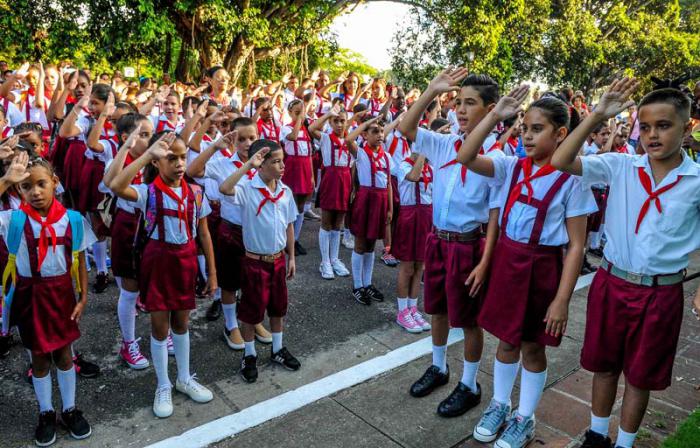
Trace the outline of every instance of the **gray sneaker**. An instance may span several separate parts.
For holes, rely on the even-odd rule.
[[[535,417],[526,418],[521,416],[515,411],[514,411],[507,423],[506,428],[501,436],[494,445],[494,448],[522,448],[528,445],[533,440],[535,433]]]
[[[499,433],[504,426],[511,412],[511,408],[510,405],[500,403],[492,399],[473,431],[473,437],[478,441],[485,443],[493,442],[497,438]]]

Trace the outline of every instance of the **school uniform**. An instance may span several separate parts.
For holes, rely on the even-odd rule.
[[[150,235],[143,251],[138,274],[140,296],[146,310],[150,312],[157,311],[191,310],[195,308],[195,283],[198,270],[196,238],[198,221],[208,215],[211,211],[200,187],[183,181],[180,187],[170,189],[166,186],[162,189],[157,187],[159,177],[150,185],[140,184],[131,186],[137,193],[138,199],[132,204],[145,215],[146,225],[145,231]],[[185,201],[178,209],[178,203],[168,192]]]
[[[106,163],[112,160],[116,154],[119,148],[118,138],[110,123],[109,126],[103,129],[99,142],[103,149],[100,153],[87,147],[84,153],[85,159],[82,167],[79,184],[78,210],[83,214],[96,211],[99,204],[104,198],[104,194],[98,190],[104,176]]]
[[[0,103],[4,108],[7,120],[10,127],[14,127],[19,125],[25,121],[26,117],[20,110],[15,103],[11,102],[8,98],[1,98]]]
[[[286,137],[293,131],[293,123],[282,127],[280,134],[280,142],[283,146],[285,153],[285,168],[282,180],[292,191],[296,195],[308,195],[313,193],[312,170],[312,153],[313,149],[309,135],[303,124],[299,130],[296,140],[290,140]]]
[[[388,187],[390,180],[390,174],[393,168],[392,158],[385,152],[383,146],[375,153],[366,146],[357,151],[357,157],[355,166],[359,185],[351,206],[350,229],[354,236],[372,240],[383,239],[385,235],[388,209]]]
[[[44,97],[44,104],[42,108],[37,108],[35,105],[35,93],[33,88],[26,91],[21,94],[21,112],[24,116],[25,122],[29,123],[31,122],[40,124],[42,128],[42,139],[44,146],[44,152],[40,155],[45,156],[48,149],[48,144],[52,131],[51,123],[48,122],[47,115],[51,102],[51,98]]]
[[[381,111],[384,106],[385,102],[372,98],[365,103],[368,105],[369,113],[370,115],[375,117],[379,115]]]
[[[220,212],[221,216],[221,222],[219,226],[215,242],[215,256],[218,276],[217,277],[219,286],[225,291],[238,291],[242,285],[242,259],[245,255],[245,248],[243,242],[243,238],[241,214],[241,207],[232,196],[222,195]],[[217,185],[221,185],[224,181],[244,165],[237,152],[230,157],[213,157],[207,163],[205,169],[205,177],[214,181]],[[237,183],[237,188],[250,182],[257,170],[252,169]]]
[[[401,261],[424,261],[426,239],[432,228],[432,201],[433,169],[426,160],[421,173],[421,178],[416,182],[410,181],[405,178],[411,171],[415,162],[409,158],[400,163],[396,171],[398,179],[398,188],[400,199],[400,208],[397,215],[395,229],[393,234],[391,251],[394,256]]]
[[[72,343],[80,337],[80,332],[77,322],[69,319],[76,304],[76,298],[71,274],[72,258],[72,231],[68,215],[64,211],[62,216],[54,223],[49,225],[53,230],[44,229],[45,239],[41,238],[42,224],[27,216],[16,259],[17,282],[11,309],[11,326],[17,325],[24,346],[34,352],[49,353]],[[83,236],[79,251],[82,252],[97,240],[85,218],[82,218]],[[12,210],[0,211],[0,234],[7,245]],[[45,244],[45,255],[43,259],[40,247]]]
[[[504,157],[493,160],[494,170],[493,185],[502,187],[499,194],[501,233],[494,252],[488,288],[478,321],[479,325],[500,339],[514,346],[519,346],[522,341],[533,342],[543,345],[558,346],[562,338],[547,335],[544,319],[549,306],[556,296],[563,269],[564,247],[570,242],[565,223],[566,219],[590,214],[598,210],[590,189],[583,187],[580,180],[565,173],[558,172],[550,166],[538,167],[529,158]]]
[[[221,203],[223,196],[219,191],[219,184],[214,180],[205,176],[205,177],[193,180],[198,184],[204,188],[204,193],[209,202],[211,212],[207,217],[208,226],[211,236],[213,242],[217,240],[219,227],[221,222]],[[218,130],[216,136],[211,137],[207,134],[204,135],[200,144],[200,153],[191,150],[188,151],[188,157],[187,166],[211,145],[222,137],[221,133]],[[215,160],[221,158],[229,159],[233,154],[227,149],[223,149],[216,152],[211,159]]]
[[[235,203],[240,206],[243,237],[246,254],[242,259],[243,271],[242,293],[238,306],[238,319],[252,325],[262,322],[266,311],[269,317],[282,317],[286,315],[288,302],[286,280],[286,263],[284,252],[287,242],[287,227],[297,219],[297,210],[294,200],[292,190],[281,181],[277,181],[276,190],[270,191],[258,172],[251,181],[237,186],[234,197]]]
[[[599,247],[605,220],[605,215],[608,193],[609,195],[609,186],[604,183],[596,183],[591,185],[591,189],[597,205],[598,211],[589,215],[587,223],[587,233],[591,232],[594,234],[590,236],[590,247]],[[597,157],[599,149],[597,145],[593,142],[590,144],[584,143],[583,154],[587,157]]]
[[[280,127],[275,119],[271,120],[271,122],[265,122],[261,119],[258,119],[257,123],[258,133],[261,138],[275,141],[280,143]]]
[[[447,314],[451,326],[458,328],[475,327],[481,299],[469,297],[469,290],[464,284],[470,273],[480,261],[483,250],[482,225],[488,222],[490,203],[495,193],[487,178],[470,171],[455,160],[462,142],[461,137],[451,134],[441,134],[424,129],[418,129],[416,140],[412,147],[413,151],[426,156],[433,168],[433,207],[432,222],[435,230],[427,236],[425,251],[424,301],[426,312],[430,314]],[[503,157],[503,153],[494,146],[495,135],[491,134],[483,146],[489,149],[487,156],[493,158]]]
[[[392,158],[393,164],[397,168],[411,153],[411,146],[407,139],[397,130],[393,130],[390,135],[386,137],[386,146],[389,154]],[[398,215],[401,203],[399,193],[399,181],[396,173],[392,172],[391,180],[392,186],[392,201],[394,216]],[[392,233],[395,232],[397,220],[392,220]]]
[[[152,115],[149,117],[153,125],[155,134],[158,134],[162,132],[174,132],[179,134],[185,126],[185,121],[180,114],[175,121],[171,121],[167,118],[165,114],[159,114],[155,115]]]
[[[605,258],[589,290],[585,337],[580,362],[585,369],[595,372],[623,372],[629,383],[644,390],[661,390],[669,387],[683,313],[684,299],[682,281],[690,253],[700,247],[700,197],[697,193],[700,186],[700,167],[682,152],[683,161],[656,186],[647,155],[637,156],[611,153],[592,158],[582,158],[582,179],[585,185],[602,182],[611,185],[607,214]]]
[[[318,93],[318,92],[315,94],[317,103],[316,110],[316,117],[319,118],[326,114],[331,107],[331,103]]]
[[[136,279],[137,275],[134,264],[133,255],[133,248],[141,215],[141,211],[135,207],[135,203],[121,198],[116,198],[116,208],[110,231],[111,241],[110,251],[112,264],[111,269],[114,276],[123,278]],[[140,173],[132,180],[131,185],[133,186],[142,184],[142,173]],[[136,160],[129,152],[124,163],[124,168]],[[102,193],[114,195],[102,182],[99,187]],[[113,158],[105,164],[105,173],[109,170],[110,166],[113,162]]]
[[[4,139],[10,137],[14,135],[14,131],[12,127],[8,126],[5,126],[0,132],[0,138]]]
[[[322,159],[322,173],[318,192],[319,200],[319,205],[322,210],[328,210],[342,212],[346,212],[348,209],[350,196],[352,189],[351,167],[352,157],[345,142],[344,137],[338,137],[334,134],[322,133],[320,139],[320,152]]]
[[[75,123],[75,125],[80,131],[78,135],[69,139],[63,163],[63,179],[60,180],[65,184],[66,190],[70,193],[73,200],[77,203],[79,198],[82,169],[85,162],[85,155],[87,138],[90,128],[94,124],[94,120],[87,109],[83,109]]]

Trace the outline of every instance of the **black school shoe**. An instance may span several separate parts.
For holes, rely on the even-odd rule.
[[[580,448],[612,448],[612,442],[610,438],[591,430],[587,430],[585,434],[583,443]]]
[[[383,294],[375,287],[372,285],[368,285],[365,289],[368,296],[373,300],[379,302],[383,302],[385,298]]]
[[[481,387],[479,383],[477,383],[477,390],[474,392],[460,381],[450,395],[440,403],[437,409],[438,416],[447,417],[454,417],[462,415],[479,404],[481,400]]]
[[[9,334],[8,335],[0,336],[0,359],[4,358],[9,354],[11,345],[12,345],[12,336],[13,335]]]
[[[417,398],[427,396],[435,389],[448,383],[449,381],[449,366],[447,367],[447,371],[443,374],[437,366],[431,365],[425,372],[410,388],[410,395]]]
[[[83,416],[83,412],[74,407],[71,409],[61,413],[61,423],[66,428],[74,439],[80,440],[88,438],[91,434],[91,427],[87,421]]]
[[[584,256],[583,264],[582,265],[581,274],[584,275],[592,273],[596,271],[598,267],[591,265],[592,264],[588,261],[587,256]]]
[[[241,361],[241,367],[239,372],[244,381],[250,383],[255,383],[258,377],[257,362],[257,356],[249,355],[244,357]]]
[[[366,288],[356,288],[358,289],[353,289],[353,298],[359,303],[367,306],[371,305],[371,299],[368,295],[365,289]]]
[[[292,371],[297,371],[301,366],[300,362],[288,351],[286,347],[282,347],[277,353],[271,352],[271,360],[281,365],[286,369]]]
[[[93,288],[94,293],[100,293],[104,292],[107,288],[109,284],[109,278],[107,273],[97,273],[95,281]]]
[[[295,241],[295,254],[298,255],[302,256],[307,255],[307,250],[298,242],[300,241]]]
[[[35,444],[40,447],[44,447],[52,445],[56,440],[56,414],[54,410],[50,411],[41,412],[39,416],[39,421],[35,431]]]
[[[220,300],[214,300],[206,312],[205,318],[209,321],[214,321],[218,320],[221,316],[222,312],[222,304]]]
[[[88,361],[83,358],[81,354],[77,354],[73,359],[74,366],[77,374],[84,378],[94,378],[100,375],[101,372],[100,367],[96,364]]]

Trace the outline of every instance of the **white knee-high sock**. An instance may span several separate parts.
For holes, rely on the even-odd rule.
[[[69,370],[64,371],[58,368],[56,369],[57,379],[62,400],[62,409],[64,412],[74,407],[75,407],[76,381],[76,376],[75,367],[71,366]]]
[[[304,219],[304,217],[303,213],[299,213],[294,223],[294,231],[295,241],[298,241],[301,231]]]
[[[321,228],[319,231],[319,248],[320,248],[322,264],[330,264],[331,258],[330,250],[331,252],[330,243],[330,231],[325,230]]]
[[[184,334],[178,334],[174,332],[171,332],[174,346],[177,369],[177,374],[178,380],[182,383],[188,383],[190,379],[190,343],[189,332],[185,332]]]
[[[222,303],[222,308],[225,320],[225,325],[227,330],[230,331],[233,329],[238,327],[238,324],[236,314],[236,303],[228,304]]]
[[[208,274],[206,268],[206,259],[204,255],[198,255],[197,258],[199,269],[205,281],[209,280],[208,279]]]
[[[107,241],[97,241],[92,246],[93,250],[93,254],[96,266],[98,273],[107,273],[107,265],[106,261],[107,253]]]
[[[432,357],[433,359],[432,364],[440,369],[441,373],[446,373],[447,371],[446,355],[447,345],[438,346],[433,344],[432,349]]]
[[[136,318],[135,313],[135,306],[139,292],[131,292],[121,288],[118,303],[118,318],[123,340],[127,342],[131,342],[135,340],[135,322]]]
[[[340,231],[336,230],[332,230],[328,233],[330,234],[329,238],[330,256],[331,261],[337,260],[339,256],[340,238]]]
[[[533,372],[529,371],[523,367],[521,373],[521,389],[520,387],[518,414],[524,417],[528,418],[533,416],[541,398],[546,381],[547,375],[547,370],[540,372]]]
[[[51,374],[50,372],[45,376],[40,378],[36,376],[33,376],[32,381],[33,387],[36,395],[40,410],[40,412],[52,411],[54,409],[52,403],[52,385]]]
[[[374,262],[374,252],[363,253],[363,270],[362,281],[364,288],[372,284],[372,278]]]
[[[520,364],[519,362],[513,363],[503,363],[496,359],[494,361],[494,400],[502,404],[511,404],[511,399],[510,398]]]
[[[168,362],[167,339],[160,341],[151,336],[151,355],[158,382],[158,387],[173,387],[168,376]]]
[[[472,362],[464,360],[463,365],[463,373],[462,377],[461,382],[469,388],[473,392],[477,392],[477,384],[476,380],[480,363],[480,361]]]
[[[352,269],[353,285],[354,289],[363,288],[363,263],[364,259],[363,255],[353,251],[351,258]]]

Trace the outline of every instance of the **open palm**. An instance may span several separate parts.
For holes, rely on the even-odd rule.
[[[462,67],[452,69],[447,69],[438,74],[430,83],[429,87],[438,94],[453,91],[459,89],[459,85],[461,82],[469,73],[467,69]]]
[[[633,78],[623,78],[614,81],[600,99],[594,110],[595,113],[602,115],[606,118],[610,118],[615,116],[633,105],[635,102],[629,99],[639,86],[639,81]]]
[[[494,109],[494,113],[500,120],[504,120],[517,114],[521,110],[521,106],[529,94],[530,87],[526,84],[522,84],[500,99]]]

